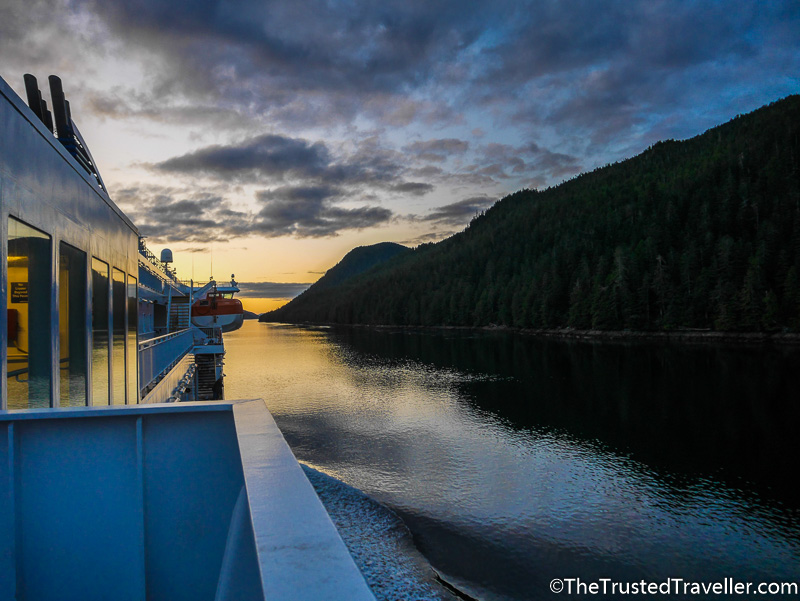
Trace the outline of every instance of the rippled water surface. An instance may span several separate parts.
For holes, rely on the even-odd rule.
[[[226,398],[264,398],[297,458],[360,489],[396,510],[412,529],[418,546],[446,577],[479,599],[553,599],[548,586],[553,577],[631,581],[676,578],[707,581],[731,577],[744,581],[800,581],[800,431],[800,351],[793,349],[731,349],[703,346],[583,343],[539,340],[507,333],[442,332],[294,327],[248,321],[241,330],[226,335]]]

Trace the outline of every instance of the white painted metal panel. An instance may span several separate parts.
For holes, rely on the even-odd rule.
[[[234,417],[240,448],[265,599],[281,599],[299,601],[331,600],[374,601],[374,596],[353,561],[339,534],[263,402],[263,401],[234,404]]]
[[[28,601],[118,599],[186,601],[267,599],[281,601],[375,601],[321,503],[261,400],[255,401],[49,409],[0,412],[0,550],[0,599],[20,598]]]

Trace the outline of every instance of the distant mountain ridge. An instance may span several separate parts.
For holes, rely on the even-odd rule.
[[[284,319],[290,319],[290,316],[304,311],[306,307],[313,305],[320,300],[324,302],[324,291],[340,286],[349,280],[366,272],[378,265],[406,252],[410,252],[409,248],[390,241],[367,246],[356,247],[345,255],[335,266],[330,269],[315,283],[297,297],[279,309],[263,314],[258,320],[263,321],[270,321]]]
[[[477,218],[461,233],[434,245],[425,245],[383,261],[379,266],[325,287],[304,302],[273,312],[271,319],[294,322],[474,326],[497,325],[534,329],[557,328],[653,331],[692,329],[723,331],[800,331],[800,96],[794,95],[742,116],[688,140],[659,142],[636,157],[595,170],[544,191],[524,190],[505,197]]]

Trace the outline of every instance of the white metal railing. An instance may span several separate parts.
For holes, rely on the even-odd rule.
[[[195,357],[191,352],[184,355],[170,370],[151,385],[149,390],[144,394],[140,402],[143,404],[156,403],[171,402],[177,399],[179,400],[186,389],[192,387],[195,379],[194,374],[196,370]]]
[[[165,263],[158,259],[147,247],[142,238],[139,238],[139,251],[140,255],[145,262],[148,263],[158,271],[164,274],[174,282],[178,284],[178,281],[175,270],[167,263]]]
[[[199,327],[195,326],[195,345],[201,345],[216,344],[214,345],[222,344],[222,331],[220,327]]]
[[[188,328],[182,330],[147,340],[139,343],[139,361],[140,383],[142,391],[146,390],[157,381],[166,373],[188,352],[192,349],[194,342],[192,330]]]

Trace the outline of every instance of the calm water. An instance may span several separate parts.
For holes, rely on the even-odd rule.
[[[713,347],[600,344],[538,340],[505,333],[379,331],[281,326],[247,321],[241,330],[226,335],[226,398],[263,397],[298,458],[358,488],[396,510],[412,528],[418,546],[445,576],[479,599],[554,599],[548,588],[552,578],[637,580],[675,578],[707,581],[729,577],[757,582],[800,581],[800,350],[726,349]]]

